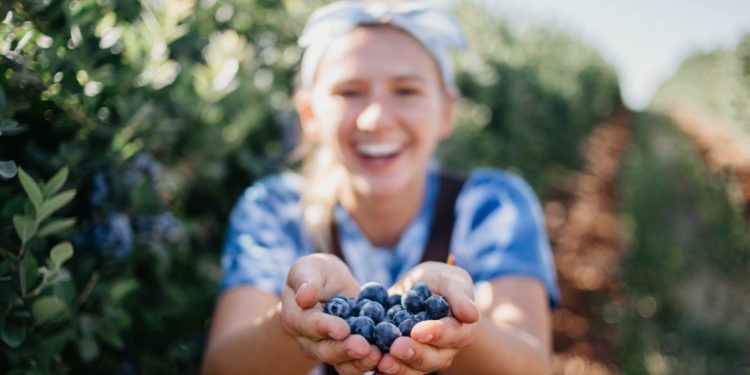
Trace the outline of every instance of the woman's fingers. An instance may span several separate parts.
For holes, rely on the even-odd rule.
[[[302,337],[299,341],[305,352],[312,357],[317,359],[323,362],[335,365],[347,361],[357,360],[366,357],[370,352],[370,344],[362,337],[357,335],[353,335],[343,340],[336,340],[326,339],[317,341]]]
[[[329,254],[312,254],[299,258],[292,266],[287,277],[286,285],[294,291],[296,303],[303,308],[312,308],[317,302],[329,299],[333,294],[341,293],[349,295],[356,294],[358,287],[346,265],[338,258]]]
[[[401,337],[394,342],[389,353],[383,356],[378,365],[378,370],[387,374],[395,374],[402,375],[419,373],[418,374],[428,373],[450,366],[457,350],[453,349],[439,349],[429,345],[421,344],[407,337]]]
[[[348,336],[350,330],[346,321],[338,317],[326,314],[318,309],[302,309],[296,304],[294,293],[287,285],[282,293],[282,322],[285,329],[290,335],[297,337],[301,336],[313,340],[333,339],[342,340]]]
[[[475,325],[462,323],[453,318],[448,317],[440,320],[419,322],[412,330],[411,337],[402,337],[395,340],[390,349],[389,354],[384,356],[378,366],[379,371],[391,374],[410,374],[414,372],[429,372],[449,366],[457,352],[473,342]]]
[[[443,296],[447,300],[453,315],[460,321],[466,323],[473,323],[479,320],[480,315],[479,311],[474,302],[474,293],[472,279],[465,271],[457,267],[449,266],[451,271],[442,273],[439,281],[435,293]]]
[[[427,344],[439,348],[453,348],[460,349],[468,346],[473,342],[476,325],[462,323],[453,318],[447,317],[439,320],[431,320],[420,322],[412,329],[411,338],[418,343]]]
[[[382,356],[381,352],[373,345],[371,345],[368,354],[361,358],[342,362],[335,366],[337,370],[340,374],[353,374],[360,375],[371,370],[375,369]]]

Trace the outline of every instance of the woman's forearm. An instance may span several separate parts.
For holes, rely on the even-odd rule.
[[[308,374],[318,363],[304,355],[295,340],[283,331],[280,320],[280,312],[279,308],[274,308],[256,324],[216,338],[207,348],[202,374],[206,375],[243,374]]]
[[[521,374],[526,375],[541,374],[546,375],[550,373],[550,350],[536,338],[520,329],[509,325],[497,325],[487,318],[483,316],[478,323],[475,339],[472,345],[461,351],[455,358],[451,367],[440,371],[446,374],[490,374],[494,375],[507,374]]]

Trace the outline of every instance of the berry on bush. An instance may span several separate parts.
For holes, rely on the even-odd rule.
[[[401,336],[409,336],[414,326],[423,320],[437,320],[449,315],[450,309],[447,301],[444,297],[432,294],[426,284],[420,283],[416,284],[404,295],[395,294],[388,297],[386,288],[382,285],[374,282],[369,282],[361,287],[359,295],[356,300],[341,294],[337,294],[324,304],[324,311],[328,314],[338,316],[346,320],[350,328],[350,333],[361,335],[369,342],[375,344],[382,352],[388,352],[391,345],[395,339]]]

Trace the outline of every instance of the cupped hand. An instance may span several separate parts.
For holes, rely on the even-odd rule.
[[[349,334],[349,327],[346,321],[336,316],[325,314],[322,309],[322,302],[326,301],[336,294],[343,294],[349,296],[356,296],[359,289],[357,284],[346,265],[338,258],[332,255],[316,253],[302,257],[295,261],[288,274],[286,284],[282,291],[281,323],[284,331],[295,339],[306,356],[335,366],[339,374],[360,374],[374,369],[382,357],[377,347],[368,343],[362,336]]]
[[[378,371],[389,374],[422,374],[449,367],[458,352],[472,343],[475,335],[476,323],[480,317],[479,311],[474,303],[473,281],[469,274],[463,269],[443,263],[433,262],[425,262],[415,267],[393,287],[394,291],[404,293],[417,283],[426,283],[433,294],[444,296],[450,305],[451,315],[442,319],[422,321],[413,327],[410,337],[399,337],[392,345],[389,353],[384,355],[378,364]]]

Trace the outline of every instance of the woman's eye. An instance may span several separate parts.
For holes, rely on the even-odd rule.
[[[337,90],[336,94],[343,97],[348,98],[352,98],[360,96],[361,94],[359,90],[351,89],[340,89],[342,90]]]
[[[408,87],[404,87],[406,88],[397,88],[396,93],[400,96],[409,96],[418,94],[419,92],[417,89]]]

